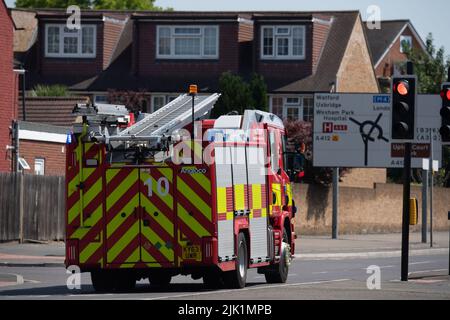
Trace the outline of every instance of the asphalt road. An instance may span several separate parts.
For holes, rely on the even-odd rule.
[[[410,282],[399,282],[400,274],[400,257],[376,258],[305,260],[295,259],[291,266],[288,283],[279,285],[267,285],[263,275],[258,275],[254,269],[249,271],[246,288],[239,290],[209,290],[204,287],[201,280],[194,281],[190,277],[182,276],[174,277],[170,286],[163,289],[150,286],[147,281],[139,282],[135,291],[131,293],[122,293],[100,294],[95,293],[91,285],[89,274],[82,274],[82,283],[81,290],[69,290],[66,285],[68,275],[65,269],[60,267],[0,267],[0,274],[19,274],[23,276],[25,283],[13,286],[0,282],[0,299],[137,299],[150,300],[173,299],[254,300],[277,299],[420,299],[450,299],[450,283],[448,275],[448,256],[443,254],[410,257]],[[367,268],[373,265],[379,266],[381,271],[381,290],[369,290],[366,283],[369,276]]]

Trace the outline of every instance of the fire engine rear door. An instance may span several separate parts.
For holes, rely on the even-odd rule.
[[[166,167],[150,167],[148,168],[141,168],[139,174],[139,181],[141,216],[140,226],[141,234],[141,260],[149,266],[164,266],[168,267],[173,266],[174,260],[174,249],[175,245],[174,234],[174,204],[173,169]]]
[[[106,215],[105,219],[106,229],[106,239],[107,263],[120,267],[132,267],[140,261],[140,230],[139,207],[139,169],[122,167],[106,169]]]

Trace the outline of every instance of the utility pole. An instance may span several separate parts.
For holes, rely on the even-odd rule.
[[[333,168],[333,200],[332,221],[332,239],[338,239],[339,231],[338,221],[339,215],[339,168]]]
[[[428,165],[425,169],[425,164],[422,169],[422,243],[427,243],[427,234],[428,230],[427,229],[428,207],[428,193],[429,171],[429,167]],[[431,128],[430,130],[430,135],[431,133]]]

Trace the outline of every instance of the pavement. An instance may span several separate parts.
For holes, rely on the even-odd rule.
[[[295,257],[304,260],[330,259],[337,258],[360,258],[393,257],[400,256],[401,244],[401,234],[376,234],[371,235],[342,235],[336,240],[323,236],[299,236],[296,240],[296,253]],[[63,242],[51,242],[44,244],[30,243],[20,244],[16,242],[10,242],[8,243],[0,243],[0,266],[29,267],[54,267],[64,266],[65,246]],[[410,233],[410,255],[444,254],[448,253],[449,243],[449,232],[435,232],[433,235],[433,248],[431,248],[429,243],[425,244],[421,242],[421,233]]]

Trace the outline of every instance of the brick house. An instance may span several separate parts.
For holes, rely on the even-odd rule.
[[[67,85],[72,92],[90,96],[94,101],[105,102],[110,89],[143,93],[145,98],[141,102],[141,111],[152,112],[186,90],[189,83],[196,83],[203,92],[218,92],[218,79],[223,72],[230,71],[246,78],[253,72],[262,74],[265,78],[269,92],[270,110],[281,117],[311,121],[313,114],[313,93],[318,92],[380,92],[373,67],[373,60],[368,45],[366,33],[359,11],[313,12],[144,12],[82,11],[82,30],[73,33],[64,28],[68,15],[61,10],[38,10],[36,14],[38,33],[27,62],[31,74],[28,90],[38,83],[54,84],[58,83]],[[378,182],[385,182],[385,172],[378,171],[368,180]]]
[[[366,32],[368,37],[368,41],[373,57],[375,71],[383,91],[387,91],[390,86],[390,79],[395,72],[399,72],[407,60],[407,56],[404,51],[404,45],[420,52],[427,53],[425,44],[412,24],[410,20],[395,20],[391,21],[381,21],[381,29],[375,29],[371,30],[366,27]]]
[[[56,10],[39,10],[37,14],[39,35],[33,48],[35,57],[30,64],[32,76],[28,89],[37,83],[60,83],[68,85],[72,91],[91,96],[95,101],[104,102],[110,89],[125,91],[143,92],[145,96],[141,106],[143,111],[152,112],[186,90],[187,83],[197,83],[204,92],[218,91],[218,79],[223,72],[230,71],[248,78],[252,72],[260,73],[265,77],[270,93],[271,110],[284,118],[290,117],[310,121],[312,114],[312,93],[319,91],[377,92],[378,88],[360,15],[358,11],[328,12],[243,12],[138,12],[83,11],[81,19],[83,28],[95,28],[95,36],[89,44],[95,50],[84,56],[82,52],[76,56],[63,54],[63,42],[56,39],[72,39],[80,46],[85,42],[82,30],[77,37],[63,33],[56,36],[52,35],[67,19],[65,12]],[[113,23],[117,29],[114,35],[106,31]],[[58,40],[58,47],[53,48]]]
[[[16,116],[16,106],[18,90],[17,88],[18,82],[18,75],[14,73],[13,44],[13,34],[15,26],[5,3],[3,0],[0,3],[0,89],[0,172],[11,171],[11,163],[7,150],[7,146],[11,144],[9,129],[11,122]]]
[[[26,160],[30,167],[30,170],[24,171],[28,174],[65,176],[65,165],[66,149],[65,147],[67,134],[71,129],[71,127],[67,127],[44,124],[24,121],[19,121],[19,138],[20,156]]]

